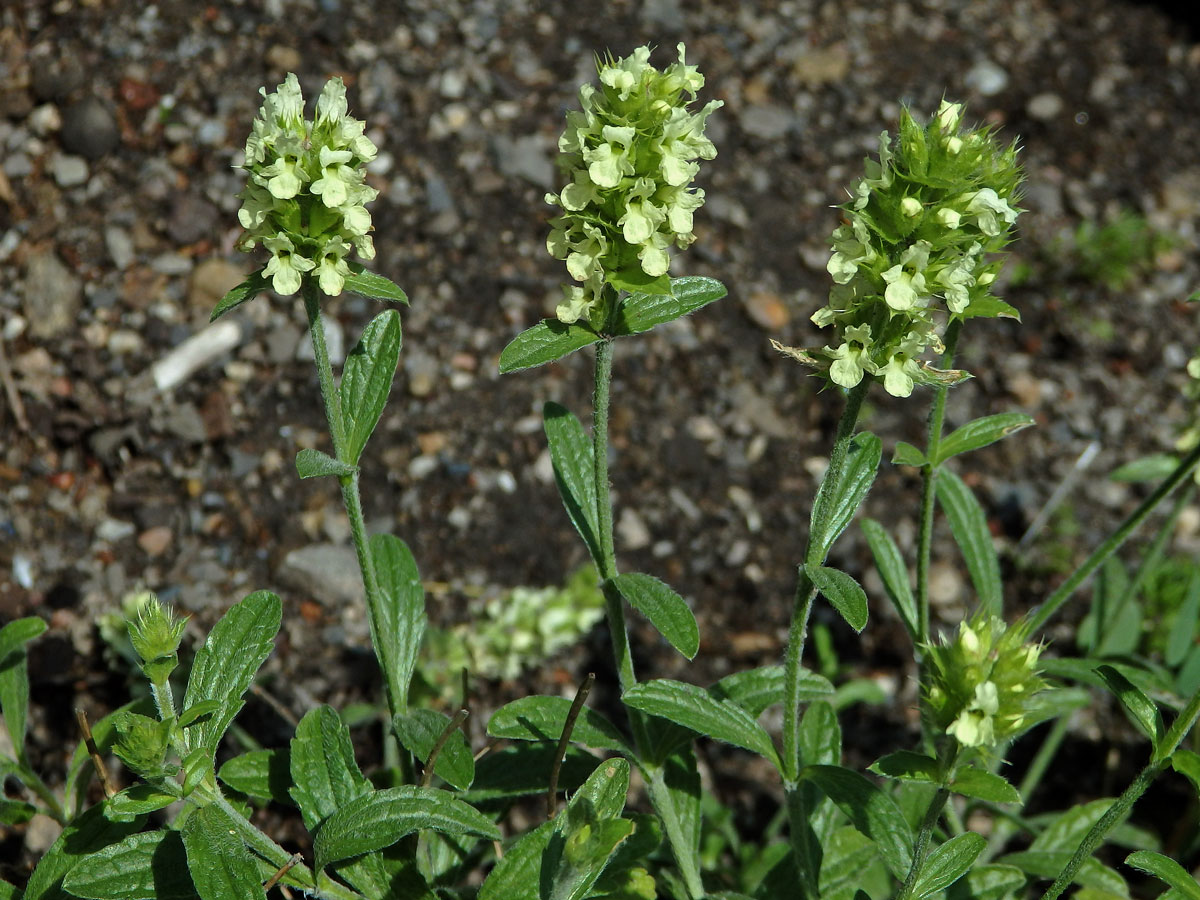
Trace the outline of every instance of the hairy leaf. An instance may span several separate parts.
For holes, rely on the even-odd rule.
[[[995,615],[1002,615],[1003,595],[998,559],[984,512],[970,488],[956,475],[944,468],[938,472],[936,482],[937,497],[950,523],[953,535],[961,550],[982,608]]]
[[[785,674],[783,666],[766,666],[737,672],[723,678],[709,688],[709,693],[718,699],[732,701],[756,717],[771,706],[784,700]],[[805,703],[820,699],[828,699],[834,692],[833,686],[825,677],[806,669],[800,669],[800,700]]]
[[[682,597],[660,580],[649,575],[634,573],[626,573],[613,578],[613,583],[624,598],[648,619],[670,644],[687,658],[693,659],[699,647],[699,630],[694,615]]]
[[[578,419],[566,408],[554,402],[547,402],[543,408],[544,427],[556,482],[566,511],[597,565],[603,564],[599,542],[598,510],[595,483],[593,446]]]
[[[603,338],[591,329],[579,324],[566,324],[556,319],[545,319],[520,334],[509,343],[502,352],[499,359],[499,370],[502,375],[549,363],[581,348],[598,342]]]
[[[360,339],[347,358],[343,368],[339,391],[344,433],[344,462],[350,465],[356,464],[385,407],[398,364],[402,340],[400,315],[395,309],[389,309],[376,316],[367,326]]]
[[[426,763],[438,739],[452,720],[447,716],[432,709],[415,709],[407,715],[397,715],[392,722],[394,732],[402,745],[422,762]],[[461,728],[456,728],[443,745],[435,762],[435,773],[458,790],[466,790],[472,783],[476,772],[473,757]]]
[[[929,460],[923,451],[911,444],[903,441],[897,441],[891,461],[893,465],[900,465],[920,467],[928,464]]]
[[[963,767],[958,769],[949,785],[950,790],[961,795],[996,803],[1021,803],[1019,791],[1002,776],[973,767]]]
[[[800,777],[817,785],[842,811],[858,830],[874,841],[886,866],[897,878],[904,879],[910,867],[913,838],[907,822],[893,800],[862,775],[849,769],[834,765],[805,766]]]
[[[908,570],[897,545],[881,524],[871,518],[863,518],[860,525],[872,553],[886,593],[911,636],[915,637],[919,631],[918,614]]]
[[[377,534],[368,539],[368,547],[381,597],[378,607],[378,621],[369,618],[372,643],[391,697],[406,697],[413,677],[427,623],[424,590],[413,554],[402,540],[390,534]]]
[[[988,445],[1036,423],[1033,418],[1023,413],[1011,412],[979,418],[965,424],[943,438],[938,447],[937,456],[932,462],[936,466],[956,455],[978,449]]]
[[[812,513],[809,548],[806,563],[821,565],[834,543],[849,524],[869,491],[877,472],[882,452],[880,439],[868,431],[855,434],[848,451],[838,484],[833,484],[828,476],[823,478],[815,499]]]
[[[357,471],[357,467],[340,461],[320,451],[309,448],[303,448],[296,454],[295,465],[298,476],[302,479],[327,476],[344,477],[350,477]]]
[[[1200,885],[1192,875],[1178,862],[1160,853],[1149,851],[1137,851],[1128,855],[1125,860],[1125,864],[1154,876],[1182,895],[1187,900],[1200,900]]]
[[[867,599],[864,591],[855,579],[838,569],[811,564],[802,567],[812,582],[851,627],[857,632],[861,632],[868,619]]]
[[[344,289],[367,298],[400,303],[408,306],[408,299],[404,291],[397,285],[385,277],[362,268],[357,264],[351,264],[350,273],[346,275],[344,282]]]
[[[493,714],[488,724],[488,733],[495,737],[519,740],[554,741],[559,740],[573,701],[563,697],[530,696],[521,698],[502,707]],[[631,757],[633,753],[617,728],[601,714],[585,706],[581,709],[570,736],[573,742],[595,749],[610,749]]]
[[[1110,665],[1100,665],[1096,670],[1111,691],[1119,700],[1131,721],[1151,742],[1153,748],[1156,752],[1165,730],[1161,714],[1153,701],[1127,678]]]
[[[115,843],[140,830],[144,821],[142,817],[129,822],[112,822],[104,816],[104,802],[92,807],[66,826],[58,838],[37,864],[25,889],[24,900],[71,900],[63,887],[63,881],[80,861],[107,846]]]
[[[293,784],[289,792],[301,812],[306,828],[313,834],[324,820],[338,810],[371,790],[370,784],[362,774],[355,760],[348,730],[332,707],[322,706],[307,712],[298,725],[290,746],[290,771]]]
[[[967,873],[987,844],[986,838],[971,832],[966,832],[952,838],[932,850],[920,870],[913,888],[913,895],[918,898],[924,898],[943,890]]]
[[[670,279],[670,293],[633,293],[622,300],[614,331],[614,335],[631,335],[644,332],[654,327],[691,313],[725,296],[727,291],[724,285],[712,278],[691,276]]]
[[[222,812],[214,804],[194,811],[187,819],[182,830],[182,840],[186,853],[187,864],[198,895],[204,900],[220,900],[265,898],[258,867],[239,837],[232,833]]]
[[[270,286],[261,269],[252,274],[244,281],[229,291],[215,306],[210,316],[210,323],[215,321],[226,313],[238,306],[250,300]]]
[[[198,896],[189,873],[184,845],[180,833],[172,830],[161,830],[130,835],[123,840],[88,855],[77,864],[64,881],[64,888],[74,896],[96,900],[193,900]]]
[[[296,806],[289,792],[292,783],[290,769],[290,752],[286,747],[248,751],[225,762],[217,773],[220,780],[234,790],[251,797],[262,800],[269,800],[289,806]]]

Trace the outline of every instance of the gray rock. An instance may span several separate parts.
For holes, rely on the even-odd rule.
[[[345,359],[345,342],[344,331],[340,323],[336,318],[322,313],[321,318],[326,346],[330,361],[334,365],[340,365]],[[313,361],[315,358],[309,334],[306,330],[300,337],[296,345],[295,358],[302,361]]]
[[[1026,110],[1030,117],[1045,121],[1055,118],[1063,111],[1064,101],[1058,94],[1051,92],[1043,92],[1032,97],[1027,103]]]
[[[92,160],[99,159],[116,148],[120,139],[119,131],[114,116],[102,101],[94,97],[88,97],[71,105],[64,113],[61,137],[63,147],[70,152]]]
[[[106,248],[115,267],[122,271],[135,261],[135,249],[132,238],[127,230],[117,225],[111,225],[106,228],[104,233]]]
[[[47,250],[31,256],[26,266],[26,284],[24,293],[25,313],[33,338],[48,339],[58,336],[74,326],[82,303],[82,282],[60,260],[53,251]]]
[[[749,107],[742,112],[740,121],[743,130],[750,135],[766,141],[776,140],[786,135],[796,123],[796,117],[792,111],[777,105],[760,105]]]
[[[51,158],[50,167],[55,181],[60,187],[69,188],[83,184],[88,180],[89,172],[86,160],[79,156],[63,154],[56,154]]]
[[[321,603],[334,607],[359,601],[363,594],[363,585],[356,554],[353,547],[322,543],[299,548],[287,554],[277,574],[278,581],[311,597]]]
[[[546,141],[540,135],[527,135],[513,139],[503,136],[498,136],[493,140],[492,145],[498,168],[505,176],[523,178],[536,186],[547,190],[553,188],[555,183],[555,170]]]
[[[988,59],[983,59],[974,65],[964,76],[964,83],[986,97],[994,96],[1002,91],[1007,87],[1009,80],[1008,73],[1000,66]]]
[[[167,225],[167,232],[172,241],[182,245],[192,244],[206,237],[210,237],[217,232],[220,215],[215,206],[206,200],[191,193],[184,193],[178,197],[173,205]]]

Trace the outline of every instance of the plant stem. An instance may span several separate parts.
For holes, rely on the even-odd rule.
[[[922,494],[920,510],[920,524],[918,541],[916,598],[918,607],[917,640],[918,646],[928,643],[930,635],[929,573],[931,561],[932,539],[936,494],[936,479],[939,466],[935,463],[941,442],[948,387],[941,385],[936,388],[928,423],[928,438],[926,452],[928,462],[922,468]],[[940,364],[942,368],[948,368],[952,364],[963,321],[955,317],[947,325],[944,336],[944,350]]]
[[[1176,468],[1134,512],[1129,515],[1113,534],[1096,549],[1046,601],[1032,612],[1029,621],[1031,634],[1040,631],[1046,623],[1071,597],[1074,593],[1107,558],[1119,548],[1161,502],[1185,480],[1200,461],[1200,446],[1196,446],[1179,464]]]
[[[1065,868],[1043,896],[1041,900],[1056,900],[1072,882],[1077,872],[1099,845],[1108,831],[1125,818],[1140,797],[1163,771],[1169,767],[1172,756],[1200,716],[1200,691],[1197,691],[1174,721],[1152,755],[1150,763],[1144,768],[1129,786],[1087,833]]]
[[[942,779],[942,784],[931,799],[923,819],[914,844],[912,863],[901,890],[896,896],[896,900],[909,900],[912,895],[919,875],[928,855],[930,838],[950,796],[948,785],[952,779],[959,748],[957,741],[949,740],[944,742],[938,753],[939,768]]]
[[[69,820],[61,804],[55,794],[37,773],[30,766],[23,764],[19,764],[16,776],[24,787],[37,797],[45,807],[40,811],[50,816],[61,825],[66,825]],[[111,785],[105,784],[106,789],[111,789]]]
[[[371,639],[384,676],[385,695],[391,717],[408,713],[407,687],[396,668],[381,656],[384,644],[379,638],[380,623],[384,621],[383,610],[384,601],[370,554],[359,487],[359,475],[356,467],[353,474],[339,477],[343,503],[351,528],[351,534],[363,582]],[[316,286],[310,279],[304,279],[303,295],[320,388],[335,456],[340,461],[352,464],[344,455],[345,437],[341,398],[335,382],[322,324]]]

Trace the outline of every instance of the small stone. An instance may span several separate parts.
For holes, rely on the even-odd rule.
[[[1043,388],[1042,381],[1026,372],[1018,372],[1012,376],[1008,387],[1009,391],[1017,400],[1019,404],[1027,409],[1033,409],[1041,405],[1043,394]]]
[[[319,543],[300,548],[288,553],[276,574],[280,581],[305,595],[327,606],[334,606],[358,602],[363,594],[363,584],[355,550],[347,546]]]
[[[274,68],[284,72],[295,72],[301,68],[303,61],[301,53],[295,48],[279,44],[275,44],[266,51],[266,60]]]
[[[436,431],[418,434],[417,438],[417,442],[422,454],[427,455],[435,455],[445,449],[448,442],[445,433]]]
[[[149,528],[138,535],[137,542],[140,548],[150,557],[157,557],[163,554],[169,547],[173,539],[173,533],[170,527],[162,525]]]
[[[62,117],[57,107],[52,104],[45,104],[33,110],[29,117],[29,126],[38,136],[45,137],[61,128],[62,124]]]
[[[408,378],[408,392],[415,397],[425,397],[431,394],[435,384],[438,371],[438,361],[433,357],[419,351],[411,351],[404,356],[404,368]]]
[[[107,339],[106,344],[108,351],[115,356],[127,355],[141,350],[144,344],[142,337],[138,332],[128,329],[119,329],[112,332]]]
[[[213,235],[218,229],[220,214],[216,207],[205,199],[189,192],[179,195],[173,204],[167,227],[168,236],[176,243],[182,245],[189,245]]]
[[[929,583],[929,593],[931,602],[940,607],[956,605],[961,601],[964,587],[964,580],[955,566],[940,562],[935,562],[930,566]]]
[[[82,157],[57,153],[51,160],[50,167],[56,182],[60,187],[69,188],[83,184],[87,181],[89,173],[87,163]]]
[[[988,59],[983,59],[974,65],[964,76],[964,81],[967,86],[977,91],[983,96],[988,97],[996,95],[1005,89],[1009,80],[1008,73],[1000,66]]]
[[[540,188],[548,190],[555,186],[555,169],[547,144],[541,135],[533,134],[511,139],[506,136],[498,135],[492,140],[492,148],[496,158],[497,166],[503,175],[513,178],[520,177]]]
[[[191,307],[204,311],[210,311],[227,292],[244,280],[245,274],[242,268],[226,260],[219,258],[208,258],[197,264],[191,273],[188,290],[188,302]]]
[[[112,518],[106,518],[95,529],[94,535],[96,539],[111,543],[119,541],[134,534],[136,529],[132,523]]]
[[[132,238],[127,230],[117,225],[111,225],[105,228],[105,242],[110,258],[117,269],[123,270],[129,267],[135,260],[135,250]]]
[[[24,299],[26,316],[30,324],[30,332],[34,338],[45,339],[56,337],[74,326],[82,304],[82,282],[60,260],[52,250],[46,250],[30,256],[26,269]]]
[[[774,292],[766,291],[757,291],[743,297],[743,307],[750,319],[762,328],[769,331],[777,331],[786,326],[790,318],[789,310],[780,296]]]
[[[409,464],[407,468],[407,474],[414,480],[421,480],[434,472],[439,467],[439,462],[436,456],[432,455],[421,455],[414,458]]]
[[[1045,92],[1036,95],[1027,102],[1026,111],[1032,118],[1044,121],[1053,119],[1060,115],[1064,107],[1064,102],[1058,94],[1051,92]]]
[[[622,511],[616,526],[616,530],[620,540],[620,546],[625,549],[634,550],[640,550],[650,545],[652,537],[647,526],[638,513],[631,508],[625,507]]]
[[[796,117],[792,111],[780,106],[771,104],[748,107],[741,115],[741,127],[747,134],[765,141],[777,140],[787,135],[796,123]]]
[[[70,152],[94,161],[115,149],[119,142],[120,136],[115,118],[104,103],[96,97],[88,97],[68,107],[64,114],[61,136],[63,147]]]

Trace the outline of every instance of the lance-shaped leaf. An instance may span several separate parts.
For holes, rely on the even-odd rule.
[[[921,868],[913,887],[913,896],[919,900],[943,890],[968,872],[976,859],[987,845],[986,839],[970,831],[951,838],[931,851]]]
[[[451,721],[449,717],[432,709],[416,709],[405,715],[397,715],[393,720],[393,730],[401,744],[425,765],[437,741]],[[435,762],[435,774],[459,790],[466,790],[474,780],[475,768],[472,754],[461,729],[456,728],[443,745]]]
[[[1200,900],[1200,885],[1180,863],[1160,853],[1149,851],[1137,851],[1128,855],[1125,860],[1125,864],[1154,876],[1179,893],[1184,900]]]
[[[340,461],[320,451],[309,448],[304,448],[297,453],[295,464],[298,476],[302,479],[327,476],[344,477],[352,476],[357,471],[357,467]]]
[[[719,699],[732,701],[756,717],[771,706],[784,701],[785,673],[783,666],[766,666],[733,673],[721,679],[709,688],[709,693]],[[806,703],[830,697],[834,692],[834,687],[826,678],[803,667],[800,671],[800,701]]]
[[[560,738],[573,702],[567,698],[554,696],[527,696],[507,704],[495,712],[489,721],[487,730],[491,736],[512,740],[556,741]],[[618,729],[605,716],[585,705],[580,711],[571,733],[571,740],[586,747],[613,750],[628,756],[633,753]]]
[[[780,762],[777,752],[768,734],[746,710],[731,701],[718,699],[701,687],[673,680],[658,679],[639,684],[625,692],[622,698],[626,704],[649,714],[663,718],[702,734],[758,753],[778,767]]]
[[[402,341],[400,317],[396,310],[390,309],[378,315],[368,324],[359,341],[346,359],[339,389],[345,443],[343,449],[346,463],[355,466],[384,409],[396,370]]]
[[[923,451],[913,445],[903,441],[898,441],[895,446],[891,461],[893,465],[902,465],[919,467],[930,463]]]
[[[138,817],[164,808],[181,798],[177,794],[167,793],[147,783],[138,783],[111,796],[105,806],[105,815],[115,821],[131,821]]]
[[[938,446],[936,458],[932,461],[935,466],[956,455],[984,447],[1036,423],[1033,418],[1023,413],[1012,412],[983,417],[964,424],[942,439]]]
[[[942,783],[943,778],[937,760],[930,756],[906,750],[890,753],[878,760],[869,767],[870,771],[886,777],[902,780],[938,784]]]
[[[27,729],[27,719],[29,692],[28,670],[25,644],[46,631],[46,622],[39,617],[27,617],[10,622],[0,629],[0,711],[18,760],[25,761],[24,741]]]
[[[249,595],[235,605],[216,623],[194,660],[183,704],[185,710],[209,699],[220,703],[217,711],[197,722],[186,730],[189,748],[203,748],[211,760],[221,738],[244,703],[242,696],[249,689],[257,671],[271,651],[281,623],[282,606],[278,597],[270,592],[260,591]]]
[[[1015,866],[993,864],[976,867],[967,874],[966,895],[973,900],[1002,900],[1024,885],[1027,879],[1024,873]]]
[[[649,575],[635,573],[620,574],[612,581],[619,592],[630,604],[647,618],[671,645],[689,659],[694,658],[699,646],[699,630],[694,615],[684,599],[662,581]]]
[[[937,473],[936,486],[937,498],[947,516],[955,539],[962,553],[982,608],[997,616],[1002,613],[1003,595],[998,559],[984,512],[971,490],[958,476],[943,468]]]
[[[462,801],[442,790],[406,785],[368,793],[344,805],[325,820],[316,835],[313,848],[315,863],[318,870],[334,862],[390,846],[408,834],[424,829],[455,835],[472,835],[497,841],[501,834],[492,821]]]
[[[898,878],[904,879],[910,867],[913,838],[907,822],[892,798],[863,776],[849,769],[832,765],[806,766],[801,773],[801,778],[818,786],[846,815],[855,827],[874,842],[886,866]]]
[[[198,894],[204,900],[229,900],[233,898],[252,900],[265,897],[257,865],[239,837],[231,831],[224,814],[213,804],[194,811],[187,819],[182,830],[182,839],[186,854],[187,866]]]
[[[408,305],[408,299],[404,291],[397,285],[385,277],[364,269],[361,265],[352,263],[350,267],[350,272],[344,279],[344,289],[368,298]]]
[[[691,276],[670,279],[670,293],[633,293],[622,299],[613,333],[619,336],[641,333],[695,311],[725,296],[727,291],[724,285],[712,278]]]
[[[860,523],[885,588],[886,593],[911,636],[915,637],[918,632],[918,614],[907,567],[895,542],[881,524],[871,518],[864,518]]]
[[[1134,460],[1119,467],[1108,476],[1110,480],[1120,482],[1160,482],[1171,474],[1179,464],[1179,458],[1168,454],[1152,454]]]
[[[555,478],[565,509],[596,563],[602,564],[602,555],[599,544],[598,510],[595,483],[593,446],[577,417],[564,407],[554,402],[547,402],[543,408],[544,426]]]
[[[113,822],[104,817],[104,802],[92,807],[66,826],[58,838],[37,864],[25,889],[24,900],[70,900],[63,887],[63,881],[80,861],[103,848],[115,843],[140,830],[144,822],[142,816],[130,822]]]
[[[848,450],[841,475],[836,484],[828,476],[823,478],[814,501],[810,530],[809,550],[806,562],[821,566],[835,541],[850,523],[875,479],[881,457],[882,447],[880,439],[867,431],[855,435]]]
[[[948,787],[954,793],[994,803],[1018,803],[1022,800],[1016,788],[1000,775],[972,767],[960,767],[956,772]]]
[[[407,697],[427,623],[424,592],[416,562],[408,546],[397,537],[387,534],[376,534],[369,539],[368,547],[380,592],[380,602],[376,610],[379,621],[369,617],[372,642],[391,696],[395,698]]]
[[[1108,665],[1100,665],[1096,670],[1112,693],[1117,697],[1132,722],[1151,742],[1153,748],[1156,752],[1165,730],[1161,713],[1150,698],[1119,671]]]
[[[801,567],[821,593],[856,632],[861,632],[868,619],[867,599],[864,591],[855,579],[838,569],[814,564],[810,564]]]
[[[567,324],[555,319],[545,319],[520,334],[509,343],[502,352],[499,359],[499,370],[502,375],[549,363],[581,348],[598,342],[603,338],[591,329],[579,324]]]
[[[300,809],[306,828],[313,834],[321,822],[337,810],[371,790],[371,785],[362,774],[355,760],[348,730],[332,706],[321,706],[307,712],[296,728],[296,733],[290,744],[289,762],[292,783],[289,793]]]
[[[269,800],[288,806],[296,806],[289,792],[292,782],[290,770],[290,754],[288,748],[274,748],[248,751],[225,762],[217,773],[219,779],[235,791],[260,800]]]
[[[693,747],[686,745],[667,757],[663,764],[647,770],[648,789],[654,810],[660,817],[678,866],[687,883],[700,883],[700,849],[702,816],[701,812],[702,790],[696,755]]]
[[[238,306],[251,300],[270,286],[261,269],[252,274],[244,281],[229,291],[215,306],[210,316],[210,323],[215,321],[226,313]]]
[[[1180,668],[1196,643],[1197,632],[1200,627],[1200,569],[1193,568],[1183,600],[1176,611],[1168,639],[1164,659],[1168,666]]]
[[[188,869],[188,863],[180,831],[159,830],[131,835],[125,839],[88,855],[75,866],[64,880],[63,886],[71,895],[92,900],[194,900],[198,896]]]
[[[36,806],[25,801],[10,800],[0,797],[0,825],[8,826],[22,824],[29,821],[39,810]]]
[[[476,805],[492,800],[545,794],[557,752],[557,745],[554,741],[513,745],[487,753],[475,763],[475,775],[470,789],[461,798]],[[600,761],[589,752],[569,746],[560,766],[558,788],[572,795],[595,770]]]

